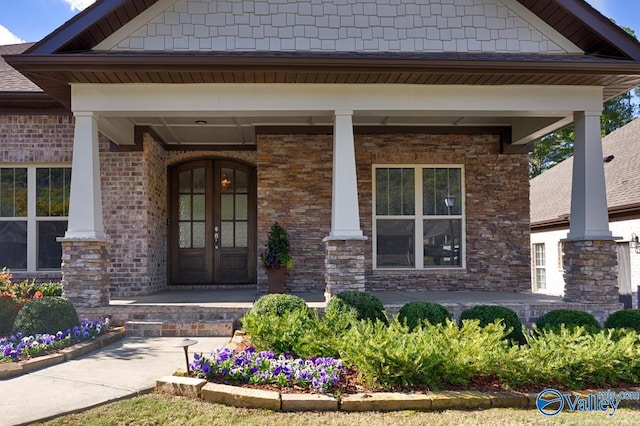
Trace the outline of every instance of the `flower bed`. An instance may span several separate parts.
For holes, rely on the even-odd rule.
[[[228,381],[242,384],[265,385],[271,384],[283,388],[297,388],[320,393],[326,393],[333,389],[339,382],[341,373],[345,370],[341,361],[330,357],[322,358],[296,358],[287,354],[276,356],[273,351],[256,352],[252,346],[242,351],[235,352],[228,348],[214,350],[208,358],[199,354],[194,354],[194,359],[190,367],[194,375],[213,381],[217,380]]]
[[[17,362],[26,359],[50,353],[83,341],[94,339],[99,336],[108,332],[110,320],[107,318],[103,321],[90,321],[86,319],[82,320],[81,324],[65,331],[60,331],[54,335],[48,334],[37,334],[34,336],[24,336],[20,333],[4,338],[0,339],[0,362]]]

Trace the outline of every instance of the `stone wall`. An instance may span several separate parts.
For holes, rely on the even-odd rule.
[[[564,259],[565,300],[572,302],[603,304],[615,304],[619,301],[617,275],[617,253],[616,242],[612,240],[589,240],[585,241],[564,241]]]
[[[324,292],[324,282],[325,246],[321,239],[329,235],[331,219],[332,165],[332,135],[281,135],[259,134],[257,138],[257,160],[258,186],[257,190],[258,220],[258,253],[263,252],[270,225],[277,220],[288,232],[293,260],[293,268],[289,271],[286,283],[288,291],[305,291]],[[266,276],[263,269],[258,268],[258,285],[259,291],[265,292],[267,287]]]
[[[217,1],[187,0],[178,2],[129,36],[112,37],[102,48],[118,50],[134,50],[269,51],[386,52],[477,52],[564,53],[562,48],[536,27],[539,20],[523,7],[519,7],[524,16],[519,16],[499,0],[432,0],[427,2],[413,0],[360,2],[341,0],[281,0]]]
[[[365,236],[365,270],[367,290],[475,290],[530,291],[528,165],[527,154],[500,155],[498,136],[462,135],[355,134],[355,142],[361,226]],[[465,173],[466,233],[466,268],[441,270],[372,270],[372,168],[373,164],[463,165]],[[322,239],[330,233],[331,200],[332,135],[258,135],[258,229],[259,249],[263,246],[270,224],[277,220],[286,228],[290,236],[294,266],[289,273],[288,286],[290,291],[324,291],[324,272],[325,250]],[[258,288],[264,288],[266,278],[261,273]]]

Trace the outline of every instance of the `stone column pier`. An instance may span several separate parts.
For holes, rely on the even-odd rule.
[[[584,240],[582,241],[564,241],[564,259],[565,301],[593,304],[619,304],[617,281],[617,253],[615,240]]]
[[[76,308],[94,308],[108,306],[110,298],[109,269],[109,259],[108,250],[109,242],[102,240],[95,240],[62,238],[60,241],[62,245],[62,274],[63,296],[73,303]]]
[[[365,291],[365,245],[366,237],[353,237],[348,239],[335,237],[327,237],[322,240],[325,244],[325,298],[327,301],[333,296],[343,291],[352,290],[361,291]]]

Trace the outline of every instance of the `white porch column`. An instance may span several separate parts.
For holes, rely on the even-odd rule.
[[[333,147],[332,203],[332,219],[330,237],[346,238],[363,236],[360,226],[357,185],[354,141],[352,119],[353,111],[335,111]]]
[[[602,147],[600,124],[600,112],[586,111],[574,113],[575,129],[570,226],[570,230],[566,240],[572,241],[595,240],[612,240],[612,234],[609,229]]]
[[[106,236],[104,232],[102,206],[99,155],[98,130],[97,120],[93,112],[75,112],[75,127],[73,153],[71,187],[68,226],[64,239],[82,239],[105,240]]]

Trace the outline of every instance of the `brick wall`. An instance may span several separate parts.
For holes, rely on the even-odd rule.
[[[141,50],[286,51],[399,52],[488,52],[563,53],[563,49],[533,25],[497,0],[454,1],[450,0],[432,0],[428,2],[414,0],[357,2],[342,0],[321,1],[307,0],[281,0],[219,1],[187,0],[177,3],[129,36],[121,40],[113,40],[108,49],[115,45],[114,50]]]
[[[73,147],[74,119],[69,115],[0,115],[0,162],[39,163],[66,163],[71,164]]]
[[[498,137],[477,135],[355,135],[355,140],[361,224],[364,233],[369,239],[365,245],[366,288],[370,290],[412,289],[441,290],[491,290],[526,291],[530,289],[528,166],[526,155],[500,155]],[[466,270],[385,271],[372,269],[372,164],[460,164],[464,166],[466,179]],[[331,196],[332,135],[258,135],[258,225],[259,249],[263,246],[269,226],[275,219],[289,231],[294,265],[289,274],[288,286],[291,291],[324,291],[324,246],[321,239],[330,233]],[[259,284],[263,289],[265,277],[262,273]]]

